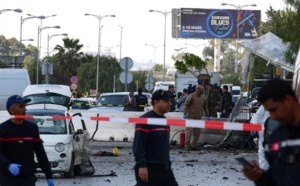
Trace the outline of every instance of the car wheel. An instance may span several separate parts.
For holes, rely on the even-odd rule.
[[[74,163],[75,159],[74,161],[74,155],[72,155],[71,163],[69,171],[66,173],[64,173],[64,177],[67,178],[73,178],[75,174],[74,167]]]

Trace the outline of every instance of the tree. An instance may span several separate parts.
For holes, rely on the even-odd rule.
[[[155,72],[158,72],[163,71],[163,65],[161,64],[155,64],[152,68],[151,70]]]
[[[99,60],[99,82],[98,88],[99,86],[99,92],[112,92],[114,87],[114,76],[116,80],[117,89],[121,83],[119,79],[119,75],[122,71],[122,70],[116,58],[108,56],[101,56]],[[86,61],[83,65],[78,68],[77,75],[79,80],[78,83],[79,90],[83,92],[83,91],[87,91],[91,89],[96,89],[96,65],[97,61],[95,56],[91,61]],[[88,58],[83,58],[86,59]]]
[[[53,61],[54,64],[55,62],[59,64],[58,72],[61,76],[61,84],[69,84],[69,80],[71,76],[77,75],[77,69],[80,67],[81,63],[81,59],[83,55],[83,52],[79,52],[83,46],[82,44],[79,44],[79,39],[75,39],[65,38],[63,40],[64,44],[63,46],[57,45],[54,49],[59,51],[56,55],[55,53],[55,59],[58,61]]]
[[[271,6],[268,11],[267,9],[266,15],[267,13],[267,20],[264,24],[263,22],[259,31],[260,34],[264,34],[268,32],[272,32],[273,33],[282,39],[285,44],[286,42],[289,46],[289,48],[285,53],[285,57],[286,61],[292,64],[294,63],[299,47],[300,43],[300,33],[298,30],[298,28],[300,24],[300,0],[284,0],[287,6],[285,9],[281,10],[274,10]]]
[[[198,77],[198,76],[204,68],[207,71],[206,69],[207,61],[202,59],[202,58],[193,54],[189,53],[185,53],[182,57],[183,58],[178,58],[175,63],[175,67],[180,73],[184,74],[187,72],[191,72],[197,79]]]

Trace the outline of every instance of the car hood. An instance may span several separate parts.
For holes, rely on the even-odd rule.
[[[66,107],[61,105],[53,104],[46,104],[42,103],[44,104],[38,104],[28,105],[27,104],[26,109],[46,109],[61,110],[66,111],[69,109]]]
[[[71,142],[72,140],[72,135],[51,135],[41,134],[40,137],[42,139],[44,147],[45,146],[54,146],[58,143],[61,143],[66,144]]]

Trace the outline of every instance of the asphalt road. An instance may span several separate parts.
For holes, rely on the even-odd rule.
[[[241,165],[235,161],[234,157],[243,156],[250,161],[251,159],[258,160],[257,151],[242,149],[222,149],[202,148],[198,151],[187,152],[174,145],[170,152],[171,154],[172,167],[176,178],[180,186],[228,186],[238,185],[249,186],[255,185],[247,180],[241,171]],[[89,177],[77,176],[71,179],[61,178],[61,175],[55,173],[55,184],[65,186],[77,185],[94,186],[130,186],[135,185],[135,180],[133,168],[134,164],[134,158],[132,152],[132,142],[91,142],[93,154],[100,151],[112,152],[114,147],[118,146],[121,147],[119,156],[92,156],[91,160],[96,170],[95,177]],[[37,186],[47,185],[44,175],[39,174],[38,177]],[[109,176],[97,177],[97,175],[108,174],[112,172],[115,172],[117,176]]]

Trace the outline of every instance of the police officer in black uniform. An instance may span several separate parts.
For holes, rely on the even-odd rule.
[[[280,124],[272,133],[269,140],[266,142],[265,149],[266,158],[270,166],[270,167],[267,171],[263,171],[254,161],[251,162],[251,166],[244,166],[243,170],[246,177],[255,182],[256,185],[261,186],[300,186],[300,178],[299,174],[300,168],[300,105],[296,96],[289,83],[283,80],[278,79],[274,79],[267,82],[260,91],[258,97],[258,101],[264,105],[265,109],[269,111],[271,119],[277,120]]]

